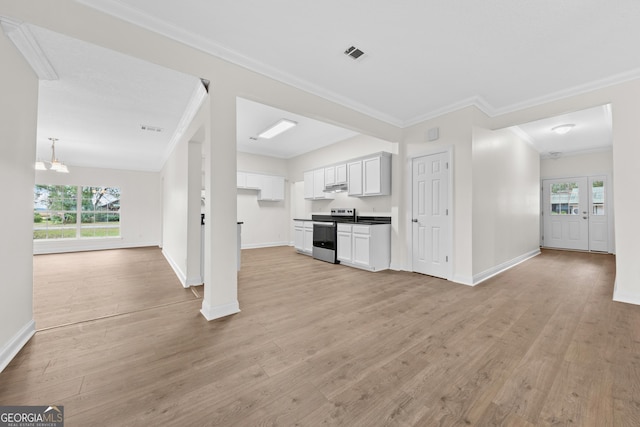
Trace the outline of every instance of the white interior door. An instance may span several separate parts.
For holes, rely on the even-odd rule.
[[[543,239],[543,246],[551,248],[582,250],[589,250],[589,194],[588,179],[584,177],[547,180],[543,180],[543,222],[544,226]]]
[[[439,153],[413,159],[412,164],[412,252],[413,270],[417,272],[443,278],[448,278],[449,272],[449,237],[450,231],[448,215],[449,173],[448,167],[449,161],[449,153]]]

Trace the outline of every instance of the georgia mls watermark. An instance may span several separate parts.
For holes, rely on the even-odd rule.
[[[0,427],[64,427],[64,406],[0,406]]]

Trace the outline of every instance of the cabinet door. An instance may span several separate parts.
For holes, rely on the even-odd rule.
[[[328,185],[333,185],[336,181],[336,170],[334,166],[329,166],[331,167],[326,167],[324,170],[325,174],[323,175],[325,176],[324,181],[325,186]]]
[[[335,167],[335,183],[339,184],[346,183],[347,183],[347,166],[346,164],[342,164]]]
[[[251,173],[247,173],[247,180],[246,184],[247,188],[252,189],[261,189],[262,180],[263,176],[259,174]]]
[[[237,172],[237,188],[246,188],[247,184],[247,174],[244,172]]]
[[[381,193],[381,178],[380,157],[371,158],[363,160],[363,169],[364,173],[363,186],[363,195],[370,195],[377,194]]]
[[[352,232],[337,232],[337,258],[342,261],[348,262],[352,262]]]
[[[354,195],[352,196],[362,195],[362,161],[355,161],[347,164],[348,172],[348,195]]]
[[[309,228],[305,227],[304,230],[304,243],[303,250],[308,253],[312,253],[313,241],[313,227]]]
[[[324,198],[325,195],[324,191],[325,185],[324,181],[325,177],[325,173],[324,168],[313,171],[313,198]]]
[[[313,199],[314,197],[314,176],[313,171],[309,171],[304,173],[304,198],[307,199]]]
[[[273,200],[273,193],[274,191],[273,186],[274,182],[271,176],[266,176],[262,176],[260,183],[260,192],[257,200]]]
[[[304,249],[304,229],[302,225],[303,224],[297,225],[298,222],[295,222],[294,231],[294,245],[295,249],[299,251],[303,251]]]
[[[273,189],[273,200],[280,201],[285,200],[285,181],[284,177],[275,176],[272,177]]]
[[[370,266],[370,236],[368,235],[353,233],[352,240],[353,238],[353,258],[352,262],[355,264],[359,264],[365,266]]]

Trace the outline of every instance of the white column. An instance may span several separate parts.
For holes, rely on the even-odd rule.
[[[209,98],[210,107],[210,124],[204,144],[205,162],[205,250],[204,267],[205,275],[204,296],[201,312],[208,321],[236,313],[240,311],[237,296],[237,212],[236,165],[236,96],[222,88],[216,88],[212,81]]]

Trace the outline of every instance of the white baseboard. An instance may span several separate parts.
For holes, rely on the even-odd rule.
[[[242,244],[240,249],[251,249],[262,248],[271,247],[286,246],[290,246],[288,242],[285,241],[281,242],[277,242],[257,243]]]
[[[31,320],[7,343],[2,348],[0,351],[0,372],[2,372],[11,361],[26,344],[35,333],[35,321]]]
[[[452,282],[468,286],[475,286],[473,282],[473,278],[469,276],[457,275],[455,275],[451,280]]]
[[[537,249],[521,255],[508,261],[491,268],[473,276],[473,280],[471,286],[475,286],[488,279],[517,265],[541,253],[539,247]]]
[[[192,286],[187,284],[187,280],[186,275],[180,268],[177,264],[171,257],[169,254],[168,254],[163,250],[162,249],[162,254],[169,264],[178,278],[183,287],[186,288]]]
[[[103,238],[101,239],[61,240],[49,240],[51,241],[40,240],[34,241],[33,250],[33,255],[46,254],[91,251],[99,250],[122,249],[144,247],[159,247],[159,242],[145,242],[127,243],[122,241],[122,238]]]
[[[240,312],[239,305],[237,300],[231,303],[216,306],[212,306],[207,303],[204,299],[202,303],[201,314],[209,321],[228,316]]]

